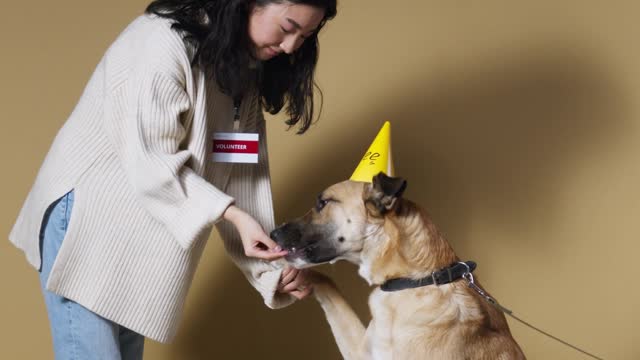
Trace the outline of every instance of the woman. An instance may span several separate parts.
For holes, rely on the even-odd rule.
[[[30,263],[40,271],[40,277],[49,316],[56,358],[109,358],[141,359],[145,336],[164,343],[173,339],[191,279],[213,225],[217,225],[229,254],[271,308],[283,307],[311,292],[304,273],[272,261],[285,255],[264,232],[274,227],[263,109],[275,114],[286,105],[290,126],[299,125],[299,134],[308,129],[313,116],[313,76],[317,58],[318,32],[336,13],[336,0],[212,0],[158,0],[150,4],[145,14],[133,21],[110,47],[96,69],[77,106],[56,137],[10,235],[11,242],[24,251]],[[213,162],[213,138],[222,133],[256,133],[258,138],[258,163]]]

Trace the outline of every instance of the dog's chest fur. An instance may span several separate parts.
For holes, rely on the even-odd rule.
[[[466,341],[461,337],[465,327],[457,324],[474,324],[482,319],[482,310],[475,305],[475,301],[456,285],[449,284],[436,287],[426,287],[395,292],[385,292],[379,289],[374,290],[369,299],[369,304],[372,315],[372,320],[366,332],[367,351],[373,359],[404,359],[423,358],[427,355],[432,358],[445,359],[455,354],[450,353],[451,346],[458,342],[462,344]],[[446,348],[448,352],[439,352]],[[449,329],[445,333],[441,329]]]

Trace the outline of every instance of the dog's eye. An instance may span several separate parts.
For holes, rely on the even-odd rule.
[[[317,198],[316,207],[316,211],[320,212],[326,205],[330,200],[331,199],[323,199],[320,197]]]

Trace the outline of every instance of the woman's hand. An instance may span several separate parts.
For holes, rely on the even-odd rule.
[[[288,293],[300,300],[308,296],[312,291],[312,286],[307,274],[309,274],[307,270],[300,270],[290,266],[288,266],[283,270],[277,291],[281,293]]]
[[[246,256],[271,261],[282,257],[287,254],[287,250],[282,250],[264,231],[261,225],[251,216],[234,205],[230,205],[226,210],[223,216],[225,220],[227,220],[234,224],[240,236]]]
[[[225,220],[232,222],[236,228],[240,236],[246,256],[267,260],[274,260],[282,257],[287,254],[287,250],[282,250],[264,231],[260,224],[251,216],[232,204],[225,212],[223,216]],[[277,292],[290,294],[300,300],[308,296],[312,291],[312,287],[305,270],[299,270],[288,265],[283,271],[277,288]]]

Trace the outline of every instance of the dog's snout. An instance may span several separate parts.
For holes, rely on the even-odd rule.
[[[288,246],[292,246],[300,240],[301,234],[299,227],[294,225],[290,223],[286,223],[270,232],[270,237],[280,245]]]
[[[287,224],[284,225],[279,227],[270,232],[270,238],[276,241],[277,241],[283,237],[284,233],[283,227]]]

